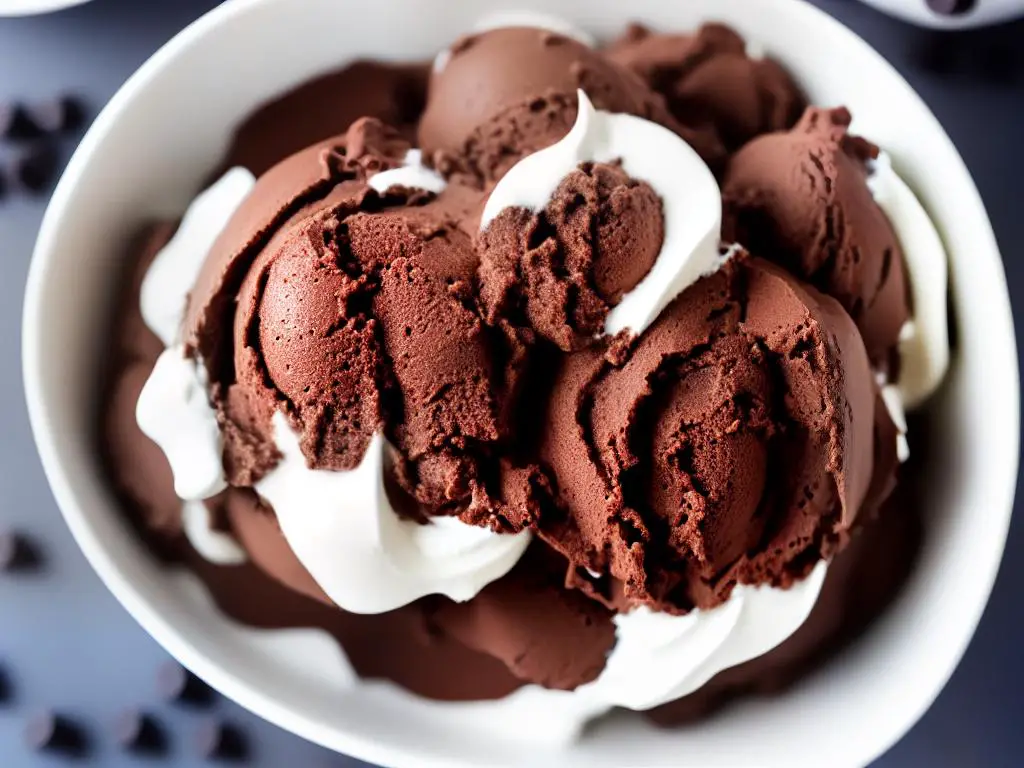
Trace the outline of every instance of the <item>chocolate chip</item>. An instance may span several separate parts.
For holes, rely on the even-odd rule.
[[[0,531],[0,571],[6,572],[25,571],[32,570],[38,567],[41,562],[41,558],[39,552],[29,539],[18,533],[11,531]]]
[[[13,690],[8,676],[4,668],[0,666],[0,705],[9,703],[13,697]]]
[[[25,111],[30,121],[35,125],[39,132],[54,135],[72,132],[81,126],[84,118],[84,108],[79,100],[69,95],[63,95],[55,98],[34,102],[25,106]]]
[[[243,761],[247,756],[248,750],[243,734],[234,726],[217,719],[211,719],[201,724],[196,734],[196,747],[199,754],[206,759],[228,761]]]
[[[58,166],[58,154],[56,148],[52,143],[46,141],[33,144],[16,158],[12,167],[13,182],[20,188],[31,193],[39,193],[49,188],[56,174]]]
[[[137,709],[126,709],[119,714],[113,725],[113,734],[116,741],[124,750],[135,753],[156,755],[166,752],[167,742],[164,733],[153,718],[149,715]]]
[[[83,731],[67,718],[50,711],[42,711],[33,716],[26,722],[23,732],[23,738],[26,746],[35,751],[59,752],[74,755],[83,755],[87,750],[87,742]]]
[[[943,15],[961,15],[969,12],[974,9],[977,0],[927,0],[927,5],[933,12]]]
[[[173,661],[168,661],[161,665],[157,671],[156,682],[158,695],[166,701],[197,705],[207,705],[213,700],[213,691],[202,681],[181,665]]]
[[[18,103],[0,103],[0,139],[7,140],[23,140],[37,137],[40,131],[30,117],[24,106]]]

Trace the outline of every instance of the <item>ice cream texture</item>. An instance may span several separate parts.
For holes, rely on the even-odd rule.
[[[532,683],[574,726],[614,705],[645,710],[712,689],[724,670],[746,668],[799,634],[851,542],[883,515],[907,451],[906,409],[920,405],[939,384],[948,362],[944,251],[929,218],[878,148],[853,134],[847,110],[808,107],[787,72],[769,59],[749,56],[743,38],[717,24],[680,36],[634,27],[605,49],[564,21],[514,15],[487,21],[422,68],[360,64],[267,105],[239,128],[226,173],[194,201],[177,228],[158,228],[140,245],[124,308],[104,431],[114,482],[150,536],[188,541],[214,594],[224,596],[216,569],[242,568],[324,615],[366,614],[360,622],[422,622],[423,635],[504,676],[480,698]],[[366,115],[339,101],[334,115],[313,93],[366,91]],[[324,125],[282,128],[308,93]],[[386,673],[415,690],[432,691],[417,671]]]

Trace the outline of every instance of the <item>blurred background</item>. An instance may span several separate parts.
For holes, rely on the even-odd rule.
[[[43,104],[71,95],[84,107],[82,126],[45,145],[0,149],[1,178],[39,178],[33,194],[0,193],[0,354],[7,374],[0,382],[0,557],[5,545],[3,530],[23,531],[37,546],[37,567],[9,573],[0,568],[0,768],[81,764],[123,768],[148,764],[186,767],[208,765],[203,742],[225,737],[229,747],[220,758],[254,766],[310,768],[364,765],[310,745],[262,721],[215,695],[189,705],[165,703],[157,694],[157,671],[169,658],[108,594],[78,551],[48,489],[32,443],[20,377],[20,324],[24,285],[34,240],[55,175],[70,155],[85,126],[122,83],[157,47],[218,2],[211,0],[98,0],[82,5],[65,0],[0,0],[0,12],[26,10],[31,5],[76,5],[48,15],[0,19],[0,123],[4,104],[17,100]],[[1017,0],[842,0],[812,0],[868,40],[901,71],[937,115],[965,159],[984,198],[1001,247],[1015,306],[1024,295],[1024,19],[957,31],[924,28],[886,15],[872,6],[884,6],[908,18],[949,26],[965,26],[1024,12]],[[1024,620],[1019,605],[1024,583],[1024,524],[1018,511],[1011,526],[1006,556],[990,604],[966,656],[937,702],[908,736],[876,764],[880,768],[912,766],[1009,768],[1024,765]],[[81,742],[78,756],[36,753],[25,742],[27,723],[45,730],[56,722],[58,735]],[[160,733],[150,754],[134,755],[118,745],[118,729],[137,727],[143,714]],[[953,15],[936,18],[925,6]]]

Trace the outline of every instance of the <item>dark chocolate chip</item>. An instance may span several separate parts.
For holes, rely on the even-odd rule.
[[[113,734],[116,741],[124,750],[135,753],[142,753],[154,755],[163,754],[167,747],[167,740],[164,733],[155,720],[149,715],[137,709],[126,709],[119,714],[113,725]]]
[[[243,761],[248,755],[247,744],[241,731],[234,726],[218,719],[210,719],[201,724],[196,734],[196,747],[199,755],[211,760],[236,761]]]
[[[0,103],[0,139],[7,140],[22,140],[34,138],[40,134],[40,130],[32,120],[23,105],[13,102],[9,103]]]
[[[49,188],[53,181],[58,167],[58,154],[56,148],[52,143],[44,141],[34,144],[20,154],[16,159],[13,166],[13,181],[20,188],[31,193],[39,193]]]
[[[197,705],[207,705],[213,700],[213,691],[202,681],[181,665],[173,661],[168,661],[161,665],[157,671],[156,682],[158,695],[166,701]]]
[[[76,725],[68,719],[51,711],[43,711],[34,715],[26,722],[23,732],[23,738],[27,747],[35,751],[58,752],[73,755],[83,755],[87,750],[87,742],[84,732]]]
[[[6,671],[3,667],[0,667],[0,705],[9,703],[13,697],[13,691],[11,683]]]
[[[71,95],[63,95],[55,98],[34,102],[24,107],[29,119],[41,133],[55,135],[72,132],[81,126],[84,118],[84,109],[80,101]]]
[[[943,15],[961,15],[972,11],[976,5],[976,0],[927,0],[927,5],[933,12]]]
[[[38,550],[27,538],[20,534],[12,531],[0,531],[0,570],[9,572],[33,570],[38,567],[41,562],[41,558]]]

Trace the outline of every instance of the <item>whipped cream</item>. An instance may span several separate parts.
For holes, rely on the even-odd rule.
[[[577,689],[577,694],[606,704],[637,710],[645,710],[692,693],[721,671],[763,655],[787,639],[804,623],[814,606],[825,578],[827,563],[821,560],[806,578],[787,589],[764,586],[737,585],[726,602],[709,610],[696,609],[683,616],[675,616],[641,607],[615,616],[616,643],[603,671],[595,681]]]
[[[547,206],[561,181],[583,162],[619,162],[630,177],[647,182],[663,200],[664,241],[651,271],[606,315],[605,332],[612,336],[625,329],[640,335],[672,300],[701,277],[716,271],[724,261],[719,249],[721,230],[721,192],[713,174],[697,153],[677,135],[656,123],[630,115],[596,110],[582,89],[578,94],[579,107],[575,125],[562,140],[519,161],[499,181],[486,202],[480,225],[482,231],[506,208],[519,207],[538,212]]]
[[[186,211],[175,234],[155,258],[143,281],[140,295],[141,313],[146,324],[160,339],[167,348],[178,342],[188,295],[192,288],[208,253],[230,217],[255,185],[255,176],[243,167],[234,167],[226,172],[218,181],[197,196]]]
[[[182,513],[183,531],[193,548],[208,561],[220,565],[240,565],[248,560],[247,554],[232,536],[213,527],[209,510],[203,502],[189,501],[183,506]]]
[[[900,371],[899,379],[893,383],[895,394],[888,395],[891,401],[898,395],[904,409],[910,410],[920,405],[938,388],[949,366],[949,347],[947,305],[947,283],[948,277],[947,254],[935,225],[914,193],[893,169],[890,156],[883,152],[870,166],[868,185],[877,203],[889,219],[902,248],[911,298],[913,316],[901,331],[899,339]]]
[[[424,166],[422,162],[422,152],[418,149],[410,149],[404,158],[402,166],[375,174],[369,178],[368,185],[382,195],[393,187],[403,187],[420,189],[439,194],[446,188],[447,183],[443,176],[435,171]]]
[[[205,367],[198,361],[186,357],[180,334],[188,297],[210,249],[232,215],[255,185],[255,177],[246,168],[234,167],[195,199],[187,210],[176,233],[155,258],[141,285],[140,306],[144,321],[165,346],[141,392],[136,408],[136,419],[141,431],[162,449],[171,467],[176,495],[186,501],[182,511],[183,531],[195,550],[212,563],[235,564],[245,561],[245,553],[229,535],[211,529],[208,509],[199,501],[223,491],[227,486],[222,465],[222,438],[215,411],[209,399]]]
[[[140,308],[144,321],[165,346],[140,394],[136,410],[136,420],[141,430],[162,449],[171,466],[177,495],[184,500],[199,500],[215,495],[226,487],[222,463],[222,439],[215,412],[209,400],[205,369],[199,361],[187,358],[181,340],[181,331],[188,295],[198,276],[208,252],[231,216],[255,185],[255,177],[246,168],[236,167],[228,171],[214,184],[196,197],[184,215],[177,231],[155,258],[143,281],[140,294]]]
[[[458,602],[470,599],[490,582],[504,575],[514,566],[530,541],[530,533],[498,534],[488,529],[469,525],[455,518],[434,518],[425,525],[399,517],[391,506],[384,487],[384,438],[375,434],[358,468],[350,471],[313,470],[308,467],[297,437],[282,412],[274,415],[275,441],[283,457],[277,466],[254,486],[259,494],[272,505],[289,546],[322,589],[338,606],[356,613],[377,613],[392,610],[428,594],[443,594]]]
[[[906,419],[906,410],[903,397],[898,387],[890,382],[884,372],[876,372],[875,377],[880,389],[880,395],[890,418],[897,430],[896,443],[898,460],[901,464],[910,458],[910,449],[907,437],[908,427]],[[905,330],[911,323],[907,323],[904,327]]]
[[[222,438],[215,410],[210,403],[204,365],[187,357],[180,343],[166,349],[159,357],[139,396],[136,408],[136,420],[142,432],[162,449],[171,467],[176,495],[185,500],[200,500],[214,495],[225,489],[227,485],[222,464]]]

